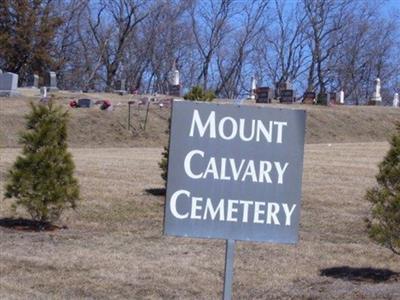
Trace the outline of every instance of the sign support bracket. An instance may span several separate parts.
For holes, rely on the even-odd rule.
[[[226,242],[225,266],[224,288],[223,296],[223,300],[231,300],[232,298],[233,273],[234,260],[235,240],[231,239],[227,239]]]

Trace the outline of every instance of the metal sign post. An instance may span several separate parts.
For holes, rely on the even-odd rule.
[[[235,240],[228,239],[226,242],[225,266],[224,288],[223,297],[224,300],[230,300],[232,297],[233,274],[234,260],[234,256]]]

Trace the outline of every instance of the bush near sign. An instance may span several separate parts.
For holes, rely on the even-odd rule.
[[[263,241],[282,243],[296,243],[298,239],[305,128],[305,111],[251,106],[222,105],[185,101],[173,101],[172,112],[167,189],[164,224],[164,233],[168,235],[236,240]]]

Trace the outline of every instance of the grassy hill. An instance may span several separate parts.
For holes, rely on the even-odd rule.
[[[132,106],[131,117],[132,128],[128,129],[128,100],[140,100],[139,96],[134,97],[130,95],[122,96],[111,94],[85,94],[62,92],[55,94],[54,100],[70,111],[69,138],[70,147],[160,147],[166,145],[168,138],[167,130],[168,126],[169,108],[165,107],[161,108],[156,104],[151,104],[150,107],[146,129],[142,129],[146,113],[144,104],[140,106],[136,104]],[[288,105],[272,104],[267,107],[275,107],[307,110],[307,126],[306,143],[315,143],[367,142],[376,141],[385,141],[394,130],[395,122],[400,120],[400,110],[389,107],[357,106],[338,106],[328,107],[304,105]],[[39,101],[39,97],[32,90],[24,93],[21,97],[8,99],[3,97],[0,101],[0,147],[18,147],[18,132],[24,129],[24,116],[29,110],[29,101]],[[114,111],[101,111],[97,106],[87,109],[71,109],[68,104],[70,99],[91,98],[95,100],[110,99],[114,106]],[[247,105],[254,105],[250,101]]]

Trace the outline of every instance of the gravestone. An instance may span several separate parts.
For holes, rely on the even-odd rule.
[[[319,93],[317,99],[317,104],[322,105],[328,105],[328,94],[326,93]]]
[[[41,97],[43,98],[47,98],[47,92],[48,88],[46,87],[41,87],[40,89]]]
[[[39,86],[39,76],[36,74],[32,74],[28,76],[27,81],[27,86],[33,88],[38,88]]]
[[[393,103],[393,107],[399,107],[400,105],[399,95],[400,94],[396,93],[394,95]]]
[[[79,99],[78,102],[78,107],[83,108],[89,108],[93,106],[93,101],[90,99]]]
[[[174,67],[172,71],[171,69],[169,81],[170,85],[171,85],[175,86],[180,84],[180,74],[178,70]]]
[[[45,79],[45,86],[47,86],[47,91],[50,92],[54,92],[59,90],[57,86],[57,77],[55,72],[50,71],[50,72],[47,73]]]
[[[250,100],[255,100],[256,98],[256,94],[255,96],[256,91],[257,87],[256,89],[257,81],[256,83],[256,78],[253,76],[251,79],[251,83],[250,96]]]
[[[339,93],[339,104],[344,105],[345,103],[344,91],[342,89]]]
[[[174,85],[170,84],[169,87],[169,95],[171,96],[180,97],[180,85],[178,84],[179,85]]]
[[[375,89],[372,95],[368,104],[371,105],[380,105],[382,102],[382,98],[380,93],[381,87],[381,83],[379,78],[378,77],[375,81]]]
[[[306,91],[303,96],[303,102],[301,103],[306,104],[314,104],[316,96],[316,93],[312,91]]]
[[[5,97],[13,96],[17,96],[18,94],[17,90],[18,84],[18,76],[17,74],[6,72],[8,73],[4,73],[0,74],[0,96]]]
[[[283,90],[291,90],[292,88],[291,82],[288,80],[284,81],[281,81],[276,83],[275,96],[276,99],[279,99]]]
[[[328,104],[336,104],[337,102],[337,93],[335,92],[330,92],[328,95]]]
[[[294,91],[295,90],[290,89],[280,90],[280,103],[291,103],[295,102]]]
[[[260,87],[255,90],[256,94],[256,103],[271,103],[273,96],[273,91],[271,88],[267,87]]]
[[[127,93],[126,88],[126,80],[124,79],[120,79],[122,80],[117,80],[115,83],[115,88],[114,92],[119,93],[121,95],[123,95]]]
[[[126,89],[126,80],[122,79],[123,80],[117,80],[116,83],[116,90],[119,91],[125,91]]]

